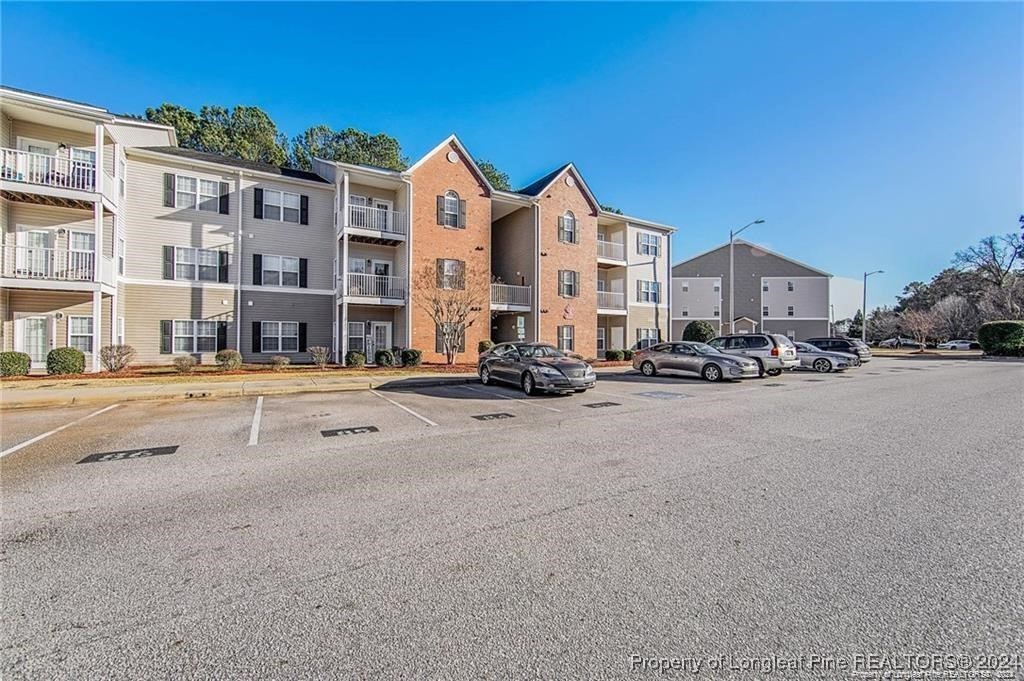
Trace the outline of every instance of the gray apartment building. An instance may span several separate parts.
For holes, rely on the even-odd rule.
[[[730,247],[726,244],[676,264],[672,268],[671,311],[672,339],[680,338],[684,328],[692,320],[706,320],[720,333],[770,332],[783,334],[797,340],[830,334],[829,289],[831,274],[744,240],[735,240],[734,247],[735,309],[730,323],[729,314]]]

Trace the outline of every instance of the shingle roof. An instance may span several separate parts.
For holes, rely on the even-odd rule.
[[[516,193],[532,196],[536,196],[548,186],[554,179],[571,165],[571,163],[567,163],[525,187],[516,191]]]
[[[298,169],[276,166],[259,162],[245,160],[224,155],[197,151],[179,147],[158,146],[154,147],[142,147],[140,149],[203,161],[227,165],[249,170],[280,175],[286,177],[330,184],[328,180],[315,173]]]

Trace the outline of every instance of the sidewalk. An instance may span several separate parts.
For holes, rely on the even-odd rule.
[[[479,380],[475,373],[410,373],[404,374],[345,376],[262,377],[258,379],[242,380],[227,378],[193,379],[178,381],[163,379],[128,379],[115,383],[111,380],[90,380],[84,375],[82,384],[70,381],[0,382],[0,410],[78,405],[107,404],[149,400],[176,400],[226,398],[248,396],[367,390],[385,387],[425,387],[474,383]],[[616,373],[629,370],[628,365],[613,368],[599,369],[598,373]]]

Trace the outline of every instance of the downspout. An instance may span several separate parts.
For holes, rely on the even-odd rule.
[[[235,312],[236,338],[236,350],[241,353],[242,305],[242,282],[243,256],[242,252],[243,236],[243,173],[239,170],[237,181],[237,195],[238,199],[237,216],[236,249],[236,301]]]
[[[533,342],[541,342],[541,254],[541,209],[539,201],[534,201],[533,206],[534,221],[535,257],[534,308],[534,335]]]
[[[411,180],[403,174],[402,179],[407,188],[406,206],[407,210],[406,257],[406,273],[407,285],[405,311],[405,331],[406,337],[405,348],[411,348],[412,344],[412,299],[413,265],[412,255],[413,221],[413,186]]]
[[[335,252],[334,263],[334,269],[332,315],[333,332],[332,337],[332,349],[335,362],[340,364],[343,358],[339,356],[340,344],[340,318],[338,300],[339,284],[341,280],[342,270],[341,252],[338,238],[341,231],[341,193],[342,189],[340,178],[337,173],[336,165],[334,169],[335,177],[335,195],[334,199],[335,221],[335,227],[334,248]]]
[[[349,175],[346,170],[342,175],[341,214],[342,254],[339,264],[341,275],[342,312],[341,319],[341,326],[343,330],[341,338],[341,364],[346,366],[345,357],[348,351],[348,304],[345,298],[347,292],[348,240],[349,236],[347,230],[349,219]]]

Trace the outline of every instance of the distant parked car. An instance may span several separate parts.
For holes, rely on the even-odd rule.
[[[950,340],[943,343],[939,343],[937,346],[938,349],[951,350],[972,350],[981,349],[980,344],[975,341],[963,340]]]
[[[727,354],[747,357],[757,362],[760,376],[766,374],[770,376],[779,376],[783,370],[793,369],[800,364],[795,347],[790,339],[780,334],[769,334],[755,333],[753,334],[740,334],[721,336],[709,341],[709,345]]]
[[[859,360],[858,364],[871,361],[872,355],[869,345],[858,339],[839,337],[819,337],[817,338],[809,338],[804,341],[822,350],[845,353],[855,355]]]
[[[828,373],[834,371],[842,371],[860,364],[858,356],[852,354],[828,351],[806,342],[796,342],[795,345],[801,369],[811,369],[820,373]]]
[[[878,347],[883,348],[901,348],[905,347],[922,348],[921,344],[912,339],[901,337],[892,338],[884,340],[878,343]]]
[[[652,376],[662,371],[675,371],[695,373],[708,381],[714,382],[722,380],[756,377],[760,374],[757,363],[753,360],[725,354],[704,343],[683,341],[685,342],[660,343],[635,352],[633,358],[633,366],[646,376]]]
[[[539,392],[582,393],[596,385],[596,375],[591,365],[584,361],[570,357],[553,346],[542,343],[502,343],[481,354],[478,363],[478,374],[484,386],[495,381],[510,383],[522,388],[525,393],[529,395]]]

